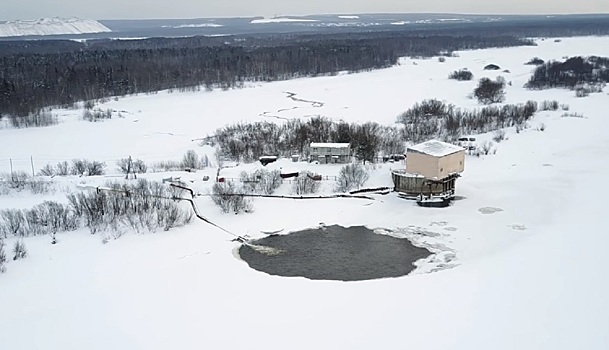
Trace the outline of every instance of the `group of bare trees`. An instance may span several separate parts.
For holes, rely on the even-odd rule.
[[[66,176],[70,175],[87,176],[94,176],[105,175],[107,166],[105,162],[86,160],[88,159],[74,159],[71,161],[59,161],[55,165],[48,163],[39,170],[38,175],[45,176]],[[151,164],[152,171],[189,171],[202,169],[211,165],[207,155],[199,156],[195,150],[189,150],[183,155],[182,160],[172,160],[155,162]],[[150,168],[143,160],[130,157],[125,157],[116,161],[116,169],[121,173],[127,175],[133,174],[134,175],[146,173]],[[22,173],[16,171],[11,178],[20,178]],[[28,174],[25,174],[26,179]]]
[[[16,240],[13,245],[13,250],[12,248],[13,256],[12,260],[18,260],[26,258],[28,254],[25,244],[22,240]],[[4,239],[0,234],[0,273],[4,273],[7,269],[6,264],[8,260],[5,249],[6,245]]]
[[[253,201],[251,197],[258,195],[272,195],[275,191],[283,182],[278,170],[269,171],[265,169],[260,169],[252,173],[242,172],[240,176],[240,183],[230,181],[215,183],[212,187],[210,195],[214,203],[219,206],[224,213],[228,213],[233,212],[237,214],[244,212],[248,213],[253,211]],[[335,189],[336,192],[347,192],[353,189],[358,189],[363,186],[370,176],[368,170],[360,163],[351,163],[342,167],[336,180]],[[296,177],[290,178],[290,194],[297,196],[304,196],[313,194],[319,191],[321,184],[321,180],[309,171],[300,171]]]
[[[273,170],[259,169],[251,173],[243,171],[240,175],[240,180],[243,184],[243,185],[249,192],[258,194],[269,195],[273,194],[278,187],[282,184],[282,180],[279,170]]]
[[[216,131],[213,138],[221,154],[227,158],[249,162],[257,160],[260,156],[269,155],[275,155],[288,157],[293,154],[308,155],[310,142],[327,142],[350,143],[355,156],[362,161],[373,161],[379,152],[390,154],[404,152],[403,135],[399,127],[391,126],[384,126],[374,122],[369,122],[361,124],[336,121],[323,117],[315,117],[306,120],[294,119],[281,125],[269,122],[240,123],[226,126]]]
[[[327,142],[350,143],[354,156],[363,162],[374,161],[379,154],[403,154],[406,141],[419,142],[434,138],[449,140],[456,140],[460,135],[486,132],[510,126],[521,124],[530,119],[537,110],[537,103],[532,101],[522,104],[498,106],[488,106],[478,109],[466,110],[432,98],[418,103],[398,116],[397,120],[402,126],[384,126],[374,122],[359,124],[355,123],[337,122],[325,117],[317,117],[306,120],[294,119],[281,125],[269,122],[244,123],[231,125],[217,130],[213,138],[221,154],[225,157],[237,160],[249,162],[257,160],[260,156],[275,155],[288,157],[293,154],[307,155],[310,142]],[[493,81],[484,78],[478,93],[485,102],[503,100],[504,80]]]
[[[180,198],[180,194],[159,183],[141,179],[132,184],[117,182],[108,183],[103,190],[95,190],[88,192],[70,193],[67,197],[69,204],[64,204],[52,201],[46,201],[29,209],[7,209],[0,211],[0,236],[4,237],[9,236],[23,237],[39,235],[49,235],[54,237],[56,233],[74,230],[80,227],[86,227],[93,233],[110,230],[117,233],[126,228],[134,229],[139,232],[146,231],[154,231],[160,228],[165,230],[188,223],[193,216],[188,203],[182,204],[175,199]]]
[[[133,184],[115,182],[107,184],[102,190],[75,193],[67,195],[69,205],[48,200],[29,209],[5,209],[0,211],[0,272],[5,272],[7,259],[4,239],[9,236],[18,238],[13,246],[13,261],[27,257],[27,250],[21,238],[32,236],[48,235],[54,245],[57,241],[56,233],[71,231],[83,227],[88,228],[92,234],[101,232],[110,233],[116,238],[120,237],[125,229],[133,229],[137,232],[152,232],[158,229],[168,230],[174,227],[187,224],[194,217],[189,204],[176,201],[181,195],[177,189],[167,187],[159,183],[141,179]]]
[[[461,135],[482,133],[511,126],[520,125],[529,120],[537,110],[537,102],[529,101],[523,104],[511,104],[500,106],[487,106],[479,109],[465,110],[438,100],[432,99],[420,102],[398,116],[397,122],[403,124],[405,139],[416,143],[433,138],[443,139],[449,141],[454,141]]]
[[[240,175],[240,183],[229,181],[227,182],[215,183],[212,187],[210,195],[214,203],[220,207],[222,211],[226,213],[233,212],[237,214],[241,212],[253,212],[253,203],[252,198],[248,195],[272,195],[275,191],[282,183],[282,179],[280,176],[280,171],[276,170],[259,169],[251,173],[243,171]]]
[[[45,109],[38,109],[27,114],[21,115],[16,114],[12,114],[8,115],[8,121],[10,126],[14,128],[41,127],[55,125],[59,123],[58,117],[50,111]],[[0,109],[0,119],[2,116],[2,112]]]
[[[237,214],[244,212],[248,213],[253,211],[253,203],[252,198],[247,196],[250,192],[244,187],[234,182],[229,181],[229,182],[216,183],[212,186],[211,195],[212,201],[225,213],[233,212]]]
[[[46,165],[39,171],[39,175],[46,176],[60,176],[77,175],[96,176],[105,174],[106,166],[105,162],[86,160],[88,159],[74,159],[70,162],[64,161],[57,163],[54,167],[51,163]]]
[[[141,178],[133,184],[122,182],[110,182],[103,189],[89,192],[81,192],[67,195],[70,203],[70,208],[83,225],[89,229],[91,233],[109,230],[120,235],[123,228],[133,229],[137,232],[155,231],[160,228],[166,231],[173,227],[185,225],[190,222],[193,216],[192,209],[188,203],[178,200],[183,197],[179,190],[172,187],[168,187],[158,182],[149,181]]]
[[[602,86],[609,81],[609,58],[605,57],[592,56],[588,57],[575,56],[567,59],[563,62],[557,61],[551,61],[544,63],[538,64],[534,72],[525,86],[530,89],[543,89],[559,87],[575,90],[579,87],[586,86]]]
[[[449,74],[448,78],[460,81],[468,81],[473,79],[473,73],[467,69],[465,68],[463,69],[457,70]]]
[[[31,177],[28,173],[21,171],[14,171],[9,174],[1,174],[2,180],[0,180],[0,195],[5,195],[11,193],[11,191],[17,191],[28,190],[33,194],[45,194],[55,190],[53,183],[48,179],[37,177]]]
[[[30,209],[20,210],[22,209],[5,209],[0,212],[0,235],[5,236],[11,235],[18,237],[23,237],[41,235],[54,235],[58,232],[69,231],[76,229],[78,227],[77,218],[72,210],[66,205],[52,201],[46,201],[37,205]]]
[[[133,159],[130,157],[122,158],[117,161],[116,164],[117,167],[120,172],[128,176],[132,173],[135,177],[137,173],[138,174],[146,173],[148,168],[146,164],[143,160],[139,159]]]

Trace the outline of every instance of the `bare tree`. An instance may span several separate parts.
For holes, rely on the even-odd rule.
[[[122,173],[126,175],[126,179],[132,173],[136,179],[137,178],[137,174],[146,173],[147,169],[145,162],[140,159],[133,160],[130,156],[126,158],[123,158],[117,161],[116,165],[117,165],[118,170]]]
[[[481,149],[483,154],[486,155],[490,154],[493,148],[494,143],[491,141],[486,141],[482,143]]]
[[[56,175],[61,176],[65,176],[69,175],[69,163],[66,161],[62,161],[64,162],[58,162],[56,166]]]
[[[0,236],[0,273],[2,273],[6,272],[6,265],[5,267],[7,260],[6,253],[4,249],[6,244],[5,243],[3,237]]]
[[[9,182],[8,183],[10,187],[17,190],[21,190],[24,189],[27,184],[29,178],[28,174],[22,171],[15,171],[10,174]]]
[[[50,164],[46,164],[38,173],[39,176],[53,176],[55,175],[55,171],[54,167]]]
[[[211,197],[215,204],[221,208],[224,213],[228,213],[232,211],[236,214],[242,212],[251,212],[253,209],[253,204],[251,198],[245,197],[245,192],[243,187],[239,187],[231,182],[227,182],[223,183],[215,183],[212,188]]]
[[[306,171],[300,173],[298,177],[294,180],[292,188],[292,193],[297,195],[310,194],[317,192],[320,186],[320,182],[313,179],[313,173]]]
[[[252,192],[256,193],[269,195],[274,193],[275,190],[281,185],[282,181],[279,170],[270,171],[266,169],[259,169],[251,174],[244,171],[240,175],[240,179],[244,186]]]
[[[457,70],[449,74],[448,78],[450,79],[454,79],[460,81],[468,81],[473,79],[473,73],[466,68],[463,68],[465,69]]]
[[[480,79],[478,86],[474,91],[474,94],[478,101],[484,104],[489,104],[503,102],[505,98],[505,93],[504,89],[505,85],[505,80],[499,79],[495,81],[485,77],[485,78]]]
[[[13,247],[13,254],[14,252],[13,260],[25,259],[23,258],[27,257],[27,250],[22,240],[17,240],[19,241],[16,241]]]
[[[198,156],[196,152],[193,150],[189,150],[184,156],[182,161],[182,165],[184,168],[195,169],[199,169],[203,166],[201,166],[201,161]]]
[[[147,167],[146,163],[142,160],[141,159],[137,159],[132,162],[133,169],[135,172],[136,173],[143,174],[141,173],[146,173],[148,168]]]
[[[73,175],[83,175],[88,176],[105,175],[105,170],[106,164],[103,162],[94,161],[90,161],[85,159],[72,159],[72,166],[70,172]]]
[[[27,229],[25,217],[22,211],[17,209],[7,209],[0,212],[3,225],[2,224],[1,228],[4,233],[4,235],[11,234],[15,236],[22,237],[27,234]]]
[[[221,147],[219,146],[215,149],[214,153],[214,157],[217,163],[218,168],[221,168],[224,164],[225,156],[223,151]]]
[[[354,188],[359,189],[369,178],[369,173],[362,164],[357,163],[353,164],[349,164],[341,168],[337,179],[336,188],[336,192],[346,192]]]
[[[504,129],[497,129],[493,134],[493,140],[497,143],[499,143],[505,139],[506,133]]]
[[[123,158],[119,159],[116,163],[117,169],[122,173],[127,175],[131,173],[132,173],[132,162],[131,157],[126,157],[128,158]]]

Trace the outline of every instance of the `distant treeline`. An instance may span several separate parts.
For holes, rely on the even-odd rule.
[[[425,30],[420,30],[419,33],[444,33],[449,32],[455,35],[480,35],[491,36],[504,35],[530,38],[588,36],[593,35],[609,35],[609,17],[605,14],[597,14],[595,15],[579,15],[557,16],[548,16],[544,18],[524,18],[501,21],[469,23],[470,24],[449,23],[445,24],[440,28],[433,28]]]
[[[100,40],[83,43],[59,41],[0,42],[0,115],[24,116],[49,106],[69,106],[78,101],[171,89],[183,90],[204,88],[208,89],[240,87],[246,81],[275,81],[299,77],[331,74],[341,71],[355,72],[386,67],[396,64],[399,57],[406,56],[427,57],[450,53],[457,50],[533,45],[530,41],[507,36],[489,37],[465,36],[405,36],[393,32],[331,35],[300,35],[244,39],[225,39],[200,37],[184,38],[163,38],[122,41]],[[15,45],[25,45],[25,52],[15,53]]]

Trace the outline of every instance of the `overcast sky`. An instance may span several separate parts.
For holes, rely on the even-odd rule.
[[[553,14],[576,13],[609,13],[609,0],[0,0],[0,20],[31,19],[46,17],[77,17],[95,19],[166,18],[183,18],[251,16],[297,15],[330,13],[337,14],[362,13],[391,13],[426,12],[499,14]]]

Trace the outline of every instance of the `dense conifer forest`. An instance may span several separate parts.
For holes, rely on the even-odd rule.
[[[395,30],[375,30],[352,32],[255,34],[214,37],[199,36],[176,38],[153,38],[138,40],[93,39],[82,42],[67,40],[0,40],[0,116],[21,117],[30,115],[50,106],[69,106],[81,101],[170,89],[180,90],[223,89],[236,88],[249,81],[274,81],[306,76],[328,75],[343,71],[354,72],[388,67],[397,63],[399,56],[428,57],[450,54],[457,50],[534,45],[527,37],[590,35],[609,34],[609,21],[602,15],[567,18],[558,17],[539,21],[528,20],[493,23],[455,24]]]
[[[498,37],[452,36],[402,36],[395,33],[361,33],[335,36],[327,35],[295,35],[265,38],[234,38],[231,42],[226,39],[201,37],[183,38],[160,38],[141,40],[120,41],[101,40],[88,43],[42,41],[29,43],[19,49],[15,41],[0,43],[0,114],[14,116],[24,116],[48,106],[66,106],[78,101],[171,89],[190,90],[240,87],[245,81],[275,81],[299,77],[332,74],[342,71],[355,72],[388,67],[395,64],[400,56],[427,57],[450,53],[456,50],[531,45],[531,42],[507,36]]]

